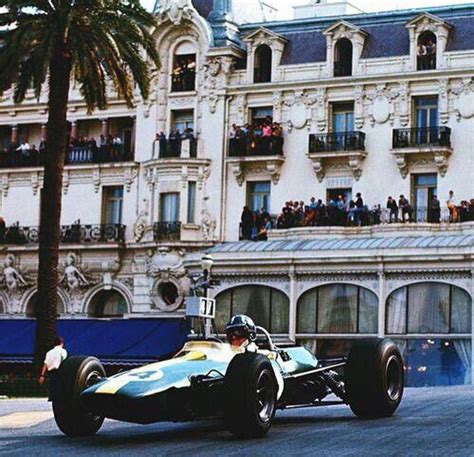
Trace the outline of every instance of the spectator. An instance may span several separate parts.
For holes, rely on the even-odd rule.
[[[455,222],[459,219],[458,218],[457,210],[455,202],[454,193],[451,189],[449,192],[448,198],[446,202],[448,208],[450,212],[450,220],[451,222]]]
[[[404,196],[402,193],[399,198],[399,200],[398,205],[401,211],[402,222],[406,222],[407,216],[408,218],[408,222],[412,222],[413,210],[409,202]]]
[[[440,202],[435,194],[432,198],[431,205],[430,213],[428,216],[428,222],[435,223],[439,223],[440,221],[441,213]]]
[[[272,227],[271,221],[268,217],[263,217],[263,223],[257,235],[257,240],[261,241],[265,241],[268,239],[267,234],[268,236],[268,232]]]
[[[399,209],[397,204],[395,200],[390,196],[389,195],[386,206],[390,211],[389,218],[389,222],[398,222],[398,213]]]
[[[242,238],[245,240],[251,240],[252,238],[252,234],[253,228],[255,224],[254,219],[254,215],[252,211],[250,210],[248,206],[244,206],[243,211],[241,216]]]
[[[49,401],[52,401],[61,387],[58,376],[58,370],[61,364],[67,358],[67,352],[64,348],[64,339],[58,335],[55,340],[55,344],[54,348],[47,352],[39,379],[39,384],[44,384],[46,372],[50,379],[50,390]]]

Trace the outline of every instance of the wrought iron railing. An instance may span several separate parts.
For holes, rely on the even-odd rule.
[[[359,150],[360,151],[365,151],[365,133],[360,131],[347,131],[349,132],[344,132],[320,134],[311,134],[309,137],[309,152],[312,153],[326,152],[353,151]]]
[[[73,224],[61,226],[61,243],[68,243],[125,242],[125,234],[126,226],[122,224]],[[39,227],[14,225],[3,229],[0,226],[0,244],[9,244],[13,245],[30,244],[37,244],[39,241]]]
[[[156,222],[153,227],[154,241],[158,242],[163,241],[179,241],[181,237],[181,222],[175,221],[173,222]]]
[[[282,137],[270,136],[262,137],[251,137],[233,138],[229,140],[229,157],[261,156],[278,155],[283,155],[283,146],[284,140]]]
[[[134,160],[133,153],[128,149],[124,149],[122,145],[117,147],[103,148],[77,147],[69,148],[67,152],[65,161],[66,165],[93,163],[110,163],[130,161]],[[31,167],[44,166],[47,151],[30,150],[22,151],[14,151],[5,152],[0,154],[0,168],[10,168]]]
[[[442,146],[451,147],[451,128],[443,126],[442,127],[437,126],[435,127],[409,128],[405,129],[394,129],[393,134],[393,149],[400,149],[414,147],[437,146]]]
[[[184,139],[166,139],[156,140],[153,144],[153,158],[196,158],[197,154],[198,140],[194,138],[186,138]]]

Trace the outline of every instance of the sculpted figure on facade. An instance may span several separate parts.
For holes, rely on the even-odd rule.
[[[28,283],[21,273],[15,266],[16,260],[13,254],[8,254],[5,259],[3,273],[3,281],[10,304],[9,309],[14,313],[20,311],[20,299],[22,294],[22,290],[28,286]]]
[[[201,211],[201,226],[204,238],[207,241],[214,241],[216,238],[215,233],[217,224],[215,219],[213,218],[208,209],[205,206]]]
[[[66,257],[65,264],[64,273],[60,279],[59,283],[64,285],[69,294],[71,301],[71,308],[72,312],[80,312],[83,298],[85,293],[85,288],[89,285],[89,281],[85,277],[76,265],[77,258],[74,253],[70,252]]]
[[[158,15],[160,21],[170,20],[173,24],[177,25],[181,23],[186,19],[190,20],[192,17],[192,11],[193,7],[191,1],[192,0],[161,0],[161,6]]]

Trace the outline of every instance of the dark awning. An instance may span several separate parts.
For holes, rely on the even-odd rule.
[[[174,353],[181,348],[187,338],[189,327],[185,319],[142,318],[136,319],[66,319],[58,320],[57,327],[57,333],[65,338],[65,346],[69,355],[92,355],[97,357],[105,363],[125,364],[151,361],[161,359]],[[30,362],[33,356],[36,321],[33,319],[0,319],[0,362]]]

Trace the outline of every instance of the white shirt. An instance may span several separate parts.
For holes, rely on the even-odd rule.
[[[67,356],[67,351],[61,346],[59,345],[54,347],[54,348],[47,352],[44,362],[46,365],[48,371],[58,369],[61,363]]]

